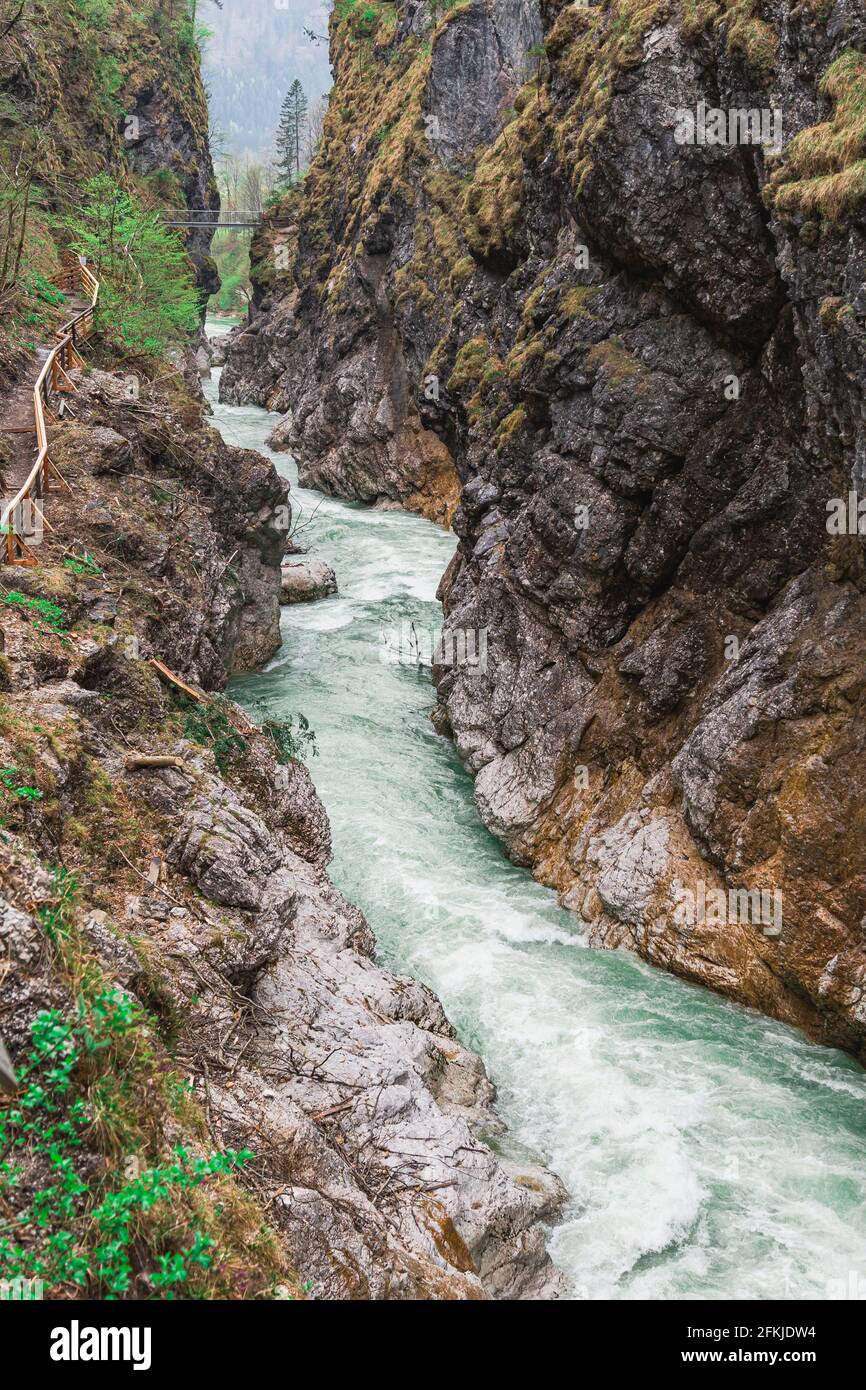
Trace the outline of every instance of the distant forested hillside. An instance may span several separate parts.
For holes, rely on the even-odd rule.
[[[211,4],[201,6],[200,17],[212,32],[203,59],[204,76],[210,93],[211,119],[222,135],[227,153],[260,155],[271,147],[283,97],[294,78],[301,80],[311,106],[331,88],[327,35],[329,0],[285,0],[286,8],[279,8],[273,0],[223,0],[222,10]],[[317,43],[305,34],[305,28],[322,37]]]

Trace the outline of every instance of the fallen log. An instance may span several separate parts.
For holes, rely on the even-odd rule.
[[[187,764],[179,757],[171,755],[136,755],[127,759],[125,764],[127,769],[150,767],[156,768],[173,767],[185,769]]]

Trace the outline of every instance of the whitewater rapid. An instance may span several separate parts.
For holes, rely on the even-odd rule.
[[[217,402],[218,372],[205,387],[226,442],[260,450],[290,481],[306,544],[337,571],[339,595],[282,610],[283,647],[263,672],[233,681],[231,695],[256,713],[305,714],[316,733],[318,755],[308,763],[330,817],[334,840],[333,881],[369,918],[387,965],[422,979],[439,994],[463,1041],[484,1055],[510,1133],[493,1146],[541,1158],[562,1177],[572,1196],[563,1221],[551,1232],[550,1253],[571,1278],[575,1297],[590,1299],[791,1299],[866,1296],[866,1075],[844,1054],[811,1045],[792,1030],[647,966],[628,954],[586,949],[578,921],[525,871],[512,866],[476,816],[470,780],[449,743],[428,722],[434,696],[427,671],[382,660],[383,646],[411,622],[430,632],[442,622],[434,591],[456,545],[453,537],[415,515],[367,509],[298,487],[294,463],[263,444],[277,418],[255,407],[228,407]]]

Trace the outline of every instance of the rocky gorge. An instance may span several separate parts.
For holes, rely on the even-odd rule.
[[[158,656],[187,690],[219,689],[229,672],[262,661],[278,644],[279,563],[288,514],[284,487],[259,456],[225,448],[200,420],[192,431],[147,393],[132,407],[111,375],[94,372],[78,385],[79,421],[57,440],[55,456],[76,492],[74,525],[91,561],[80,576],[61,569],[51,599],[64,619],[52,630],[31,626],[29,605],[45,590],[45,573],[4,575],[24,598],[3,611],[4,710],[0,762],[26,768],[43,799],[7,821],[2,908],[9,971],[4,982],[5,1038],[13,1058],[26,1054],[28,1033],[41,1009],[66,1003],[46,960],[35,911],[57,891],[41,864],[74,865],[80,888],[70,914],[94,969],[145,1011],[141,1031],[186,1074],[206,1120],[186,1139],[200,1149],[210,1141],[256,1152],[254,1190],[286,1269],[300,1272],[319,1298],[463,1298],[542,1296],[558,1287],[537,1222],[554,1214],[564,1194],[551,1176],[530,1168],[507,1171],[473,1134],[496,1131],[492,1090],[479,1059],[461,1046],[431,991],[375,966],[368,924],[328,882],[329,823],[305,768],[226,704],[183,714],[150,659]],[[238,1279],[262,1286],[255,1251],[240,1249]],[[167,1104],[158,1121],[168,1134],[188,1132]],[[124,478],[124,512],[117,507],[117,478]]]
[[[0,964],[2,1141],[15,1166],[3,1168],[0,1279],[38,1278],[53,1297],[469,1300],[558,1297],[567,1286],[547,1255],[543,1224],[555,1219],[566,1193],[544,1167],[497,1157],[485,1139],[503,1130],[482,1060],[460,1042],[434,993],[376,963],[370,926],[329,880],[330,826],[288,722],[250,718],[222,693],[230,676],[263,664],[280,646],[281,565],[291,545],[292,509],[286,485],[263,454],[226,445],[209,423],[192,355],[120,357],[98,329],[84,364],[67,372],[68,408],[49,419],[53,478],[31,565],[0,570]],[[16,18],[4,37],[2,78],[16,116],[40,111],[65,50],[80,101],[62,128],[69,179],[84,184],[101,157],[145,198],[154,180],[188,206],[210,205],[214,197],[197,50],[155,10],[159,41],[124,0],[112,8],[112,29],[93,31],[71,10],[65,39],[50,8]],[[111,71],[135,125],[90,87],[99,32],[116,66]],[[39,275],[60,274],[59,217],[33,251]],[[196,230],[186,245],[203,295],[213,286],[207,238]],[[0,343],[10,378],[26,354],[11,334]]]
[[[405,506],[455,528],[460,547],[440,586],[448,635],[486,634],[486,660],[438,664],[436,720],[474,776],[477,810],[510,852],[583,919],[592,945],[631,948],[647,960],[863,1057],[866,883],[863,849],[863,563],[857,524],[830,522],[863,481],[864,133],[866,18],[855,0],[611,0],[594,6],[530,0],[474,0],[449,6],[408,1],[336,8],[330,28],[335,85],[321,150],[303,184],[276,208],[253,245],[255,297],[249,323],[229,341],[222,395],[281,413],[271,443],[296,455],[302,482],[352,499]],[[706,134],[706,113],[735,114],[740,135]],[[780,908],[769,919],[753,910],[762,893]],[[763,112],[782,139],[762,145]]]
[[[328,29],[335,85],[316,159],[270,202],[252,245],[253,301],[246,322],[207,341],[200,332],[216,281],[209,226],[167,232],[166,210],[216,209],[198,7],[192,0],[0,0],[0,476],[10,497],[30,449],[34,382],[88,282],[75,269],[82,254],[101,285],[94,313],[44,399],[49,463],[20,564],[0,565],[0,1295],[72,1300],[650,1300],[721,1300],[856,1297],[866,1240],[864,1192],[862,718],[863,205],[866,200],[866,23],[861,0],[335,0]]]

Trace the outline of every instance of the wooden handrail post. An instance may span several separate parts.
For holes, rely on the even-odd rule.
[[[5,547],[0,539],[0,558],[5,554],[5,563],[31,565],[39,563],[24,540],[20,509],[23,501],[40,501],[49,490],[52,476],[61,487],[71,490],[49,459],[45,416],[52,421],[50,410],[51,394],[59,391],[59,376],[66,373],[66,366],[80,364],[82,360],[75,349],[79,326],[82,338],[87,337],[100,289],[99,281],[77,258],[65,277],[73,289],[78,283],[82,285],[90,302],[89,306],[69,320],[59,331],[63,336],[44,363],[33,389],[34,419],[38,453],[35,462],[27,479],[13,499],[0,510],[0,527],[5,534]],[[68,388],[75,389],[67,376]],[[19,535],[16,529],[19,524],[23,533]]]

